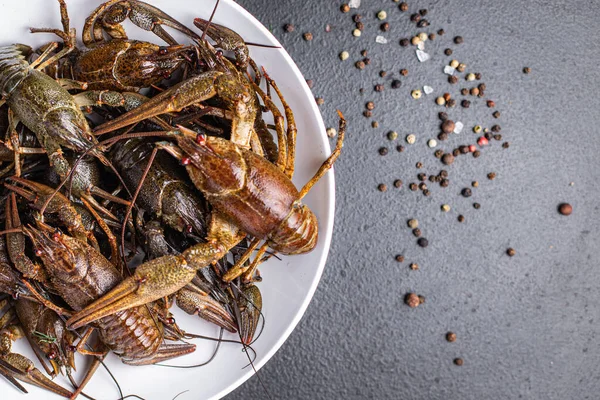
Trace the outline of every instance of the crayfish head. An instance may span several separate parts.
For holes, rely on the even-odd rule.
[[[64,234],[58,230],[53,233],[49,233],[30,226],[24,228],[24,232],[33,241],[36,255],[41,258],[46,270],[50,276],[65,283],[70,282],[78,282],[86,275],[89,267],[86,246],[78,240]]]
[[[164,46],[158,46],[149,42],[134,41],[131,46],[118,60],[113,70],[119,81],[127,86],[140,87],[147,87],[164,79],[168,79],[173,72],[180,67],[185,60],[190,57],[186,54],[191,52],[191,47],[182,45]]]

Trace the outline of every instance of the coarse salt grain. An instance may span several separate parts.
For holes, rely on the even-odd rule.
[[[348,2],[348,6],[351,8],[356,8],[360,7],[361,3],[361,0],[351,0]]]
[[[456,69],[448,65],[444,67],[444,71],[443,72],[448,75],[453,75],[455,73]]]
[[[462,122],[458,121],[456,123],[455,121],[455,126],[454,133],[456,134],[460,134],[463,128],[464,128],[464,124]]]
[[[380,35],[376,37],[375,42],[380,44],[384,44],[388,43],[388,40],[384,37]]]
[[[430,59],[431,57],[429,54],[419,49],[416,50],[416,55],[418,59],[420,62],[424,62]]]
[[[421,41],[417,43],[417,47],[418,49],[423,51],[424,49],[424,43],[425,42]]]
[[[435,90],[430,86],[425,85],[423,88],[424,93],[428,95],[429,94],[430,94]]]

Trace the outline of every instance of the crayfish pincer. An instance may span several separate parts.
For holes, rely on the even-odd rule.
[[[160,146],[176,157],[185,165],[193,182],[215,209],[213,213],[206,242],[192,246],[179,255],[168,255],[147,262],[139,266],[132,277],[127,278],[104,296],[71,317],[67,322],[70,327],[77,328],[117,312],[148,303],[169,295],[180,289],[193,279],[197,270],[208,266],[221,258],[247,234],[265,242],[260,250],[270,247],[284,254],[299,254],[311,251],[316,245],[318,234],[317,220],[313,212],[300,201],[318,180],[329,170],[341,152],[345,131],[345,120],[340,112],[341,119],[338,139],[335,150],[323,164],[313,178],[299,192],[283,171],[265,159],[225,139],[201,135],[182,127],[178,130],[165,133],[176,140],[177,146],[169,142],[160,142]],[[239,262],[222,277],[226,283],[250,271]]]

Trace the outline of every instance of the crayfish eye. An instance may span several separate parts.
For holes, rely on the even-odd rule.
[[[219,58],[223,56],[223,51],[221,50],[217,50],[216,53],[216,57]]]
[[[167,55],[168,53],[168,48],[163,46],[164,47],[160,47],[158,53],[160,55]]]
[[[187,225],[185,229],[187,233],[190,233],[190,235],[193,231],[193,226],[189,224],[190,225]]]
[[[167,324],[172,325],[174,325],[176,321],[175,322],[175,318],[171,317],[170,317],[166,320]]]
[[[198,134],[196,137],[196,143],[200,145],[204,145],[206,142],[206,135],[202,134]]]
[[[68,345],[67,347],[66,345],[66,349],[71,352],[73,352],[73,353],[77,351],[77,347],[72,345]]]
[[[43,255],[43,251],[40,249],[36,249],[35,251],[35,255],[39,257],[41,257]]]
[[[189,165],[191,160],[190,159],[189,157],[182,157],[180,162],[182,166],[184,166]]]
[[[56,359],[57,355],[55,351],[51,351],[47,354],[47,358],[50,360]]]
[[[163,75],[163,78],[167,80],[171,78],[171,74],[167,72],[166,71]]]
[[[57,230],[53,233],[52,237],[54,241],[60,241],[62,234],[63,233]]]

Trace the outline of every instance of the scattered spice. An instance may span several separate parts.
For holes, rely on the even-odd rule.
[[[530,67],[527,67],[523,68],[523,73],[525,74],[529,74],[531,72],[531,68]]]
[[[448,48],[444,50],[444,54],[447,56],[449,56],[453,54],[453,50],[449,48]]]
[[[391,141],[396,140],[398,136],[398,133],[394,131],[390,131],[389,133],[388,131],[387,138]]]
[[[418,189],[418,185],[415,183],[410,183],[409,185],[409,189],[412,191],[417,191]]]
[[[412,134],[410,134],[406,136],[406,142],[409,144],[414,144],[416,141],[416,135]]]
[[[453,75],[448,77],[448,82],[451,84],[456,84],[458,81],[458,77]]]
[[[350,7],[347,3],[343,3],[345,4],[342,4],[340,8],[341,12],[346,13],[350,11]]]
[[[441,128],[444,133],[451,133],[454,131],[455,127],[455,122],[451,120],[447,119],[441,124]]]
[[[439,29],[437,32],[437,33],[439,36],[443,36],[445,34],[445,30],[443,29]]]
[[[327,128],[326,132],[328,137],[332,138],[336,136],[337,134],[337,132],[335,128],[329,127],[331,128]]]
[[[455,358],[453,362],[454,362],[454,364],[458,366],[462,366],[464,362],[462,358]]]
[[[472,196],[472,192],[470,188],[463,188],[461,192],[461,195],[466,198],[470,197]]]
[[[405,38],[404,38],[399,41],[400,46],[405,47],[407,47],[410,43],[409,39]]]
[[[508,149],[510,147],[510,143],[508,142],[504,142],[502,145],[502,146],[504,149]]]
[[[404,146],[400,145],[399,144],[396,148],[397,151],[400,152],[404,152],[405,149]]]
[[[461,106],[464,108],[469,108],[471,104],[472,103],[468,100],[465,99],[461,101]]]
[[[478,181],[474,181],[471,183],[472,187],[476,188],[479,187],[479,183]]]
[[[462,36],[456,36],[454,39],[454,43],[457,44],[462,44],[463,42],[464,41]]]
[[[360,69],[358,70],[363,70],[365,67],[365,62],[361,60],[360,60],[355,63],[356,68]]]
[[[440,105],[441,106],[445,105],[446,101],[443,96],[440,96],[436,98],[436,104]]]
[[[476,209],[480,209],[481,206],[480,203],[475,202],[474,204],[473,202],[473,207]]]
[[[384,147],[381,147],[378,151],[381,156],[384,156],[388,154],[388,148]]]
[[[490,180],[494,180],[496,178],[496,174],[495,172],[491,172],[487,174],[487,178]]]
[[[342,51],[339,56],[339,58],[343,61],[347,60],[349,58],[350,54],[346,51]]]
[[[290,33],[294,31],[295,30],[295,26],[292,24],[285,24],[283,27],[284,31]]]
[[[358,37],[360,37],[362,33],[360,29],[357,28],[352,31],[353,36]]]
[[[399,73],[401,74],[399,75],[406,76],[408,75],[408,70],[406,69],[401,69]]]
[[[375,85],[374,89],[376,92],[380,92],[384,91],[385,88],[383,84],[379,84]]]
[[[309,41],[313,40],[313,36],[312,33],[308,32],[307,32],[303,34],[303,38],[305,41]]]
[[[448,204],[444,204],[441,206],[441,210],[444,212],[449,212],[451,208]]]
[[[457,338],[457,336],[453,331],[452,333],[451,331],[446,333],[446,340],[449,342],[455,342]]]
[[[414,293],[407,293],[404,300],[406,305],[407,305],[412,308],[414,308],[420,305],[421,303],[419,297],[419,296]]]
[[[506,252],[508,256],[513,257],[515,254],[516,256],[516,251],[512,248],[508,248]]]
[[[419,265],[416,263],[411,263],[409,266],[410,269],[413,270],[419,270]]]
[[[459,223],[463,223],[465,221],[465,217],[462,215],[458,215],[457,219]]]
[[[428,147],[433,148],[437,146],[437,141],[434,139],[430,139],[427,143]]]
[[[442,156],[442,163],[446,165],[451,165],[454,161],[454,157],[452,154],[448,153],[447,153]]]
[[[384,32],[387,32],[388,31],[390,27],[389,23],[385,22],[380,25],[380,30]]]
[[[466,75],[465,79],[468,81],[474,81],[476,78],[474,73],[470,73]]]
[[[405,258],[404,257],[403,255],[396,255],[395,258],[396,261],[401,263],[402,262],[403,262]]]
[[[373,121],[371,124],[371,125],[373,128],[377,128],[379,127],[379,123],[377,121]]]
[[[316,100],[317,105],[321,106],[322,105],[325,103],[324,99],[322,97],[318,97],[314,100]]]
[[[422,94],[421,90],[417,89],[416,89],[411,92],[411,96],[415,99],[420,99],[422,95]]]
[[[377,18],[380,20],[385,20],[387,18],[387,14],[386,11],[382,10],[377,13]]]
[[[414,219],[409,219],[407,223],[410,228],[413,229],[417,228],[419,223],[418,224],[418,220]]]
[[[408,4],[405,2],[401,2],[399,5],[399,7],[400,11],[404,12],[408,11]]]
[[[565,216],[567,216],[571,215],[572,211],[572,206],[568,203],[564,203],[560,204],[558,209],[559,213]]]
[[[419,228],[414,228],[416,229],[413,229],[412,233],[416,238],[420,237],[422,233],[420,229]]]
[[[378,190],[381,192],[386,192],[387,190],[387,185],[382,183],[378,185]]]
[[[399,80],[396,79],[392,81],[391,85],[392,89],[397,89],[401,87],[402,82]]]
[[[370,101],[366,103],[365,106],[368,110],[373,110],[375,107],[374,102]]]
[[[399,188],[401,188],[403,183],[402,180],[401,180],[398,179],[394,181],[394,187]]]
[[[429,243],[427,239],[422,237],[417,240],[417,243],[420,247],[425,248],[427,247]]]

